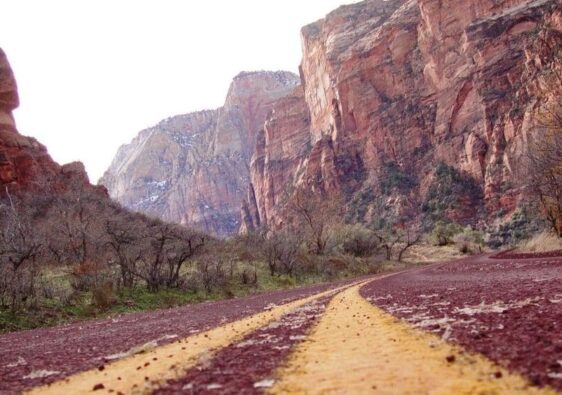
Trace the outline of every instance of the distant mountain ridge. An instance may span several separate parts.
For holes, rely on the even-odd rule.
[[[215,110],[209,110],[170,117],[143,131],[130,143],[121,147],[109,168],[99,182],[107,187],[112,198],[129,208],[170,221],[189,225],[220,236],[236,233],[240,225],[240,208],[249,180],[249,163],[257,133],[262,126],[275,100],[284,96],[299,83],[298,77],[291,72],[242,72],[234,78],[227,95],[224,106]]]

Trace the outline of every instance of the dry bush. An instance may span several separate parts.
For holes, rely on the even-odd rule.
[[[555,234],[551,231],[545,231],[536,235],[531,239],[526,241],[519,246],[518,250],[522,252],[545,252],[558,250],[562,250],[562,240]]]
[[[7,200],[0,202],[0,304],[16,310],[27,304],[36,303],[38,278],[40,274],[40,268],[38,261],[43,253],[44,247],[41,236],[34,230],[32,220],[33,212],[29,210],[23,210],[24,204],[12,198],[6,187]]]
[[[105,281],[92,289],[92,302],[95,307],[104,310],[111,306],[115,301],[115,296],[113,288],[113,283],[110,281]]]
[[[482,233],[471,229],[470,227],[466,227],[461,233],[457,234],[452,238],[459,251],[463,254],[481,253],[484,245],[484,237]]]
[[[290,276],[296,275],[297,267],[299,264],[299,257],[303,243],[301,236],[297,231],[291,228],[286,228],[280,231],[271,232],[263,238],[262,244],[262,255],[268,267],[271,276],[278,274],[286,274]]]
[[[258,283],[258,279],[257,272],[255,269],[251,271],[244,268],[240,274],[240,283],[243,285],[249,286],[256,287]]]
[[[65,284],[64,285],[57,282],[45,275],[42,275],[39,280],[39,289],[41,297],[55,301],[57,301],[63,305],[69,305],[72,301],[75,296],[73,290]],[[47,271],[50,269],[44,269]]]
[[[73,266],[70,271],[71,277],[70,283],[72,288],[77,291],[89,291],[95,289],[104,280],[107,275],[104,271],[104,269],[98,262],[87,261],[86,262],[79,264]]]
[[[204,257],[207,258],[197,262],[197,266],[196,277],[207,293],[211,293],[215,289],[224,286],[226,282],[225,263],[221,257],[216,257],[209,259],[211,257]]]
[[[371,256],[378,252],[380,245],[380,240],[374,232],[358,224],[352,226],[348,226],[343,229],[343,234],[341,243],[343,252],[358,257],[362,257]]]
[[[374,257],[357,257],[345,254],[335,254],[328,256],[309,255],[303,258],[303,262],[307,262],[302,266],[308,269],[302,269],[307,273],[314,273],[326,279],[333,279],[342,277],[377,273],[381,271],[381,261]]]
[[[33,305],[37,302],[38,292],[38,286],[40,275],[39,267],[36,265],[32,265],[21,267],[16,271],[11,267],[3,264],[0,268],[0,306],[9,307],[13,310],[18,310],[23,307]]]

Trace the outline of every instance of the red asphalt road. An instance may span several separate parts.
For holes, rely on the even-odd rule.
[[[549,385],[562,391],[562,257],[544,257],[521,259],[522,255],[509,259],[513,255],[505,254],[503,259],[480,256],[406,272],[368,284],[360,293],[374,304],[420,328],[438,334],[447,340],[458,344],[468,350],[481,353],[497,363],[524,376],[537,385]]]
[[[521,374],[537,385],[548,384],[562,391],[562,258],[496,259],[480,256],[410,270],[371,282],[360,293],[374,304],[424,330],[433,332],[472,351],[479,352],[501,365]],[[209,303],[156,312],[126,315],[113,320],[102,320],[10,334],[0,337],[0,393],[15,393],[31,386],[53,381],[78,371],[92,368],[104,364],[104,357],[153,340],[163,344],[188,335],[262,310],[271,303],[278,304],[310,295],[344,283],[315,286],[240,299]],[[324,306],[305,307],[304,311],[290,313],[277,322],[251,334],[238,343],[224,348],[203,365],[187,371],[184,377],[168,383],[159,390],[163,393],[179,390],[228,393],[229,388],[252,393],[261,392],[255,384],[267,379],[278,364],[282,363],[290,351],[309,332]],[[30,372],[39,370],[59,372],[43,378],[25,378]],[[263,363],[271,357],[271,364]]]
[[[176,394],[180,393],[195,394],[261,394],[275,382],[273,375],[277,367],[284,362],[295,346],[303,340],[320,317],[324,313],[327,303],[331,300],[331,296],[326,296],[305,305],[285,315],[280,319],[250,334],[238,342],[222,349],[209,361],[188,370],[182,377],[169,381],[155,390],[152,394]]]
[[[344,284],[352,280],[347,280],[328,284],[320,284],[296,289],[279,291],[242,298],[210,302],[151,312],[127,314],[113,318],[81,322],[54,327],[17,332],[0,336],[0,395],[19,393],[25,389],[55,381],[78,372],[98,367],[104,364],[108,356],[123,352],[150,342],[160,345],[227,323],[264,310],[270,304],[278,305],[309,296]]]

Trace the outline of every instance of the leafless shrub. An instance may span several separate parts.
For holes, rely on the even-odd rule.
[[[538,200],[543,215],[553,231],[562,239],[562,103],[560,99],[562,91],[562,71],[560,63],[560,50],[557,39],[559,33],[556,28],[546,28],[541,31],[535,42],[536,50],[541,56],[541,63],[545,66],[540,75],[540,86],[545,87],[546,91],[540,97],[540,107],[536,121],[535,133],[529,147],[528,164],[529,164],[525,179],[529,192]]]
[[[348,254],[358,257],[364,257],[373,255],[380,249],[380,240],[374,232],[357,224],[344,230],[342,245],[343,251]]]
[[[484,244],[484,237],[480,232],[472,230],[469,226],[460,233],[454,236],[453,240],[461,253],[465,254],[482,252],[482,247]]]
[[[127,270],[131,270],[134,275],[144,281],[150,291],[156,291],[161,287],[178,287],[180,280],[181,268],[187,261],[202,249],[208,239],[206,235],[191,231],[178,225],[164,223],[153,219],[150,224],[146,227],[140,242],[140,259],[137,259],[136,249],[133,257],[129,256],[127,260],[136,262],[134,266],[127,263]]]
[[[405,252],[413,246],[419,243],[423,235],[418,226],[395,225],[384,229],[375,231],[375,235],[379,240],[381,248],[385,251],[387,261],[388,260],[392,260],[395,256],[397,261],[402,261]]]
[[[315,192],[310,188],[305,187],[298,189],[288,204],[289,211],[292,215],[293,223],[293,229],[301,229],[303,238],[307,243],[310,251],[315,254],[320,255],[326,253],[330,242],[334,235],[331,229],[341,218],[343,205],[338,197],[332,197],[328,198],[319,192]]]
[[[262,247],[263,254],[271,275],[280,274],[286,274],[293,277],[296,273],[296,269],[299,261],[299,254],[303,241],[298,231],[288,228],[279,231],[271,232],[263,238]]]
[[[43,251],[44,246],[40,237],[33,228],[30,211],[17,208],[20,202],[14,200],[6,187],[7,201],[0,203],[0,303],[4,306],[8,305],[15,310],[35,300],[37,288],[37,280],[40,272],[37,261]]]
[[[527,178],[529,191],[535,196],[540,203],[542,214],[554,232],[560,237],[562,237],[562,108],[554,110],[549,115],[550,119],[544,121],[546,127],[539,129],[538,136],[530,146],[528,158],[529,162],[529,177]]]
[[[89,291],[96,288],[105,281],[108,274],[99,263],[91,261],[86,261],[84,263],[73,265],[70,272],[71,278],[70,284],[73,289],[77,291]]]
[[[100,309],[104,310],[111,306],[115,302],[115,297],[113,287],[113,283],[110,281],[106,281],[93,288],[92,293],[92,302],[94,306]]]
[[[258,279],[257,274],[257,272],[254,267],[254,270],[250,271],[246,269],[242,270],[240,274],[240,282],[242,285],[257,286]]]
[[[224,261],[219,258],[213,259],[207,259],[197,262],[197,275],[206,292],[211,293],[213,289],[220,286],[224,284],[226,276],[224,270]]]

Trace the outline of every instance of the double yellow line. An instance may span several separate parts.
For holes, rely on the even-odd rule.
[[[188,369],[210,358],[215,351],[229,345],[297,308],[322,297],[334,294],[351,285],[347,285],[279,306],[274,308],[210,330],[187,337],[159,347],[106,364],[101,371],[97,368],[72,375],[65,379],[29,390],[26,394],[85,394],[92,393],[99,394],[110,393],[114,394],[149,393],[156,389],[158,384],[170,379],[178,378]]]
[[[280,306],[216,328],[107,364],[103,370],[95,369],[76,374],[58,382],[32,389],[29,394],[150,393],[166,380],[182,377],[186,370],[206,361],[218,350],[231,344],[299,307],[322,297],[337,294],[328,305],[325,312],[308,337],[293,350],[287,362],[277,370],[271,393],[278,394],[431,394],[439,395],[556,394],[554,389],[533,387],[522,377],[497,366],[482,355],[473,354],[443,341],[439,337],[414,328],[369,303],[359,294],[359,290],[365,283],[398,274],[394,273],[330,290]]]
[[[494,364],[483,356],[468,353],[460,348],[443,341],[437,336],[415,329],[366,301],[359,293],[360,286],[354,286],[334,297],[319,322],[308,337],[293,351],[286,365],[277,372],[278,382],[270,391],[275,394],[437,394],[443,395],[546,394],[557,394],[553,389],[532,387],[525,379],[516,374],[512,374]]]

